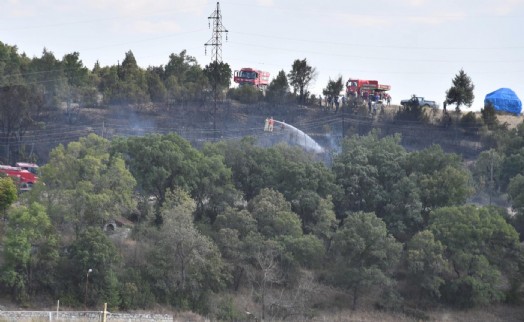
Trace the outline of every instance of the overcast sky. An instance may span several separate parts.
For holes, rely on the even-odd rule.
[[[312,93],[320,94],[330,78],[334,80],[342,75],[344,82],[349,78],[376,79],[381,83],[390,85],[393,104],[414,94],[436,101],[441,105],[455,75],[462,69],[470,76],[475,86],[475,100],[471,110],[479,110],[483,105],[485,95],[501,87],[512,88],[520,98],[524,100],[524,0],[377,0],[371,1],[335,0],[221,0],[220,5],[224,26],[228,31],[227,41],[223,37],[222,58],[234,70],[244,67],[251,67],[271,72],[272,79],[281,69],[288,73],[294,60],[306,58],[319,74],[310,89]],[[67,53],[78,52],[83,62],[90,70],[98,59],[102,66],[117,64],[122,61],[127,51],[131,50],[142,67],[165,65],[170,54],[185,50],[203,66],[211,61],[211,52],[209,47],[206,56],[204,45],[211,37],[213,30],[208,28],[208,18],[216,9],[217,1],[191,0],[0,0],[0,41],[6,44],[15,45],[30,57],[41,56],[44,46],[60,60]]]

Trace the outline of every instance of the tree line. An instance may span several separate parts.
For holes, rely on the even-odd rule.
[[[169,55],[167,64],[158,66],[140,67],[131,51],[126,52],[122,61],[110,66],[101,66],[97,61],[91,70],[83,64],[78,52],[69,53],[58,59],[50,50],[44,49],[40,57],[29,57],[24,53],[19,53],[17,47],[0,42],[0,119],[2,123],[0,130],[0,144],[4,146],[4,158],[6,163],[12,163],[28,154],[20,144],[25,133],[30,130],[42,128],[46,125],[42,120],[46,114],[61,108],[65,111],[71,123],[80,108],[96,107],[116,104],[121,105],[145,106],[153,104],[168,110],[174,106],[181,106],[189,104],[203,104],[217,97],[221,100],[226,95],[244,102],[265,99],[273,103],[287,103],[295,99],[300,103],[306,103],[309,98],[308,86],[316,74],[315,68],[309,65],[306,59],[294,61],[291,71],[286,75],[283,70],[272,81],[265,96],[257,89],[249,87],[230,89],[232,74],[229,64],[221,62],[217,63],[213,62],[203,67],[185,50]]]
[[[381,137],[378,132],[346,138],[331,168],[300,149],[282,145],[266,148],[256,146],[254,138],[247,137],[238,142],[214,142],[198,150],[176,134],[121,138],[110,141],[93,134],[52,150],[47,164],[41,168],[41,182],[29,192],[18,196],[11,178],[0,178],[2,251],[0,278],[2,293],[22,304],[29,304],[36,298],[60,299],[62,305],[92,307],[106,301],[113,310],[146,309],[157,303],[180,309],[189,309],[224,320],[242,319],[243,308],[235,306],[231,297],[247,290],[260,318],[284,318],[288,316],[311,316],[316,306],[331,307],[330,298],[323,303],[319,296],[322,286],[336,289],[350,299],[349,307],[359,309],[363,296],[385,309],[447,305],[465,308],[521,300],[524,258],[519,238],[523,228],[522,193],[524,149],[521,124],[516,131],[507,131],[498,148],[483,154],[471,168],[466,168],[459,155],[446,153],[437,145],[413,153],[400,146],[400,135]],[[467,204],[468,198],[486,182],[486,162],[493,181],[492,190],[510,195],[516,213],[510,216],[504,208]],[[124,239],[103,229],[113,220],[129,223],[130,235]]]
[[[31,152],[23,143],[24,136],[30,131],[45,128],[45,118],[49,113],[59,110],[65,111],[67,122],[72,123],[81,108],[98,107],[112,105],[143,107],[152,106],[163,109],[168,112],[176,106],[185,106],[189,104],[205,105],[216,98],[221,99],[227,97],[246,103],[265,101],[277,106],[292,103],[317,105],[321,98],[310,92],[309,87],[317,74],[316,68],[310,65],[306,58],[294,60],[288,73],[281,69],[264,92],[255,87],[247,86],[230,89],[232,72],[229,64],[221,62],[217,63],[213,62],[202,67],[195,58],[183,50],[179,53],[169,55],[167,64],[158,66],[140,67],[131,51],[126,52],[122,61],[110,66],[101,66],[97,61],[91,70],[83,64],[78,52],[69,53],[58,59],[50,50],[44,49],[40,57],[27,57],[24,53],[20,54],[17,47],[0,43],[0,145],[3,150],[1,154],[4,163],[13,163],[21,159],[30,159]],[[453,80],[453,85],[446,93],[446,104],[455,104],[459,112],[461,105],[472,106],[474,84],[462,69]],[[330,79],[323,93],[326,98],[338,97],[343,89],[342,76],[334,81]],[[404,111],[408,118],[422,120],[423,114],[419,108],[414,111]],[[407,118],[400,113],[400,117]]]

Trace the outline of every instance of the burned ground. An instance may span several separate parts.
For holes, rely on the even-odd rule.
[[[270,117],[294,126],[307,134],[320,144],[329,155],[335,153],[340,149],[341,137],[351,135],[365,135],[375,129],[382,136],[398,133],[402,134],[402,145],[409,150],[417,150],[439,143],[445,151],[458,153],[467,159],[474,159],[483,149],[482,138],[479,127],[464,128],[459,126],[460,115],[452,115],[451,123],[444,122],[440,111],[433,110],[429,112],[426,122],[414,121],[402,121],[394,118],[398,106],[386,107],[384,112],[371,116],[364,111],[347,109],[337,112],[319,107],[309,107],[293,105],[273,105],[262,103],[247,105],[239,104],[233,101],[227,101],[214,105],[213,103],[175,106],[167,108],[150,105],[141,107],[129,106],[112,106],[97,108],[78,109],[68,114],[61,110],[46,114],[39,119],[41,127],[27,133],[20,146],[24,155],[42,164],[46,162],[50,150],[59,144],[66,144],[92,132],[109,139],[116,136],[126,136],[143,135],[150,133],[177,133],[198,147],[204,142],[222,140],[233,140],[248,136],[256,137],[261,145],[269,145],[286,140],[287,137],[277,130],[269,135],[263,131],[265,117]],[[522,116],[516,117],[501,115],[501,120],[513,126],[522,121]]]

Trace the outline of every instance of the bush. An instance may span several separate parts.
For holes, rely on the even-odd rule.
[[[231,88],[228,92],[227,97],[245,104],[252,104],[261,101],[263,98],[263,92],[253,86],[244,85],[246,86],[241,86],[237,88]]]
[[[477,134],[479,129],[483,125],[481,121],[477,119],[476,115],[472,112],[467,112],[469,113],[464,114],[461,119],[459,123],[460,127],[462,127],[464,130],[466,134]]]
[[[488,129],[493,130],[498,124],[498,120],[496,116],[496,112],[494,107],[492,103],[488,102],[482,110],[481,108],[481,113],[483,122],[487,125]]]
[[[402,106],[399,110],[395,115],[395,120],[400,121],[418,121],[422,122],[427,123],[429,120],[428,116],[424,113],[423,108],[422,108],[417,105],[408,105],[410,104]]]

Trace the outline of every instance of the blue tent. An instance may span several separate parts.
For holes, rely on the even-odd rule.
[[[495,110],[499,111],[503,111],[511,113],[518,115],[521,113],[522,107],[522,103],[515,93],[511,89],[507,88],[501,88],[486,95],[484,103],[485,105],[489,102],[494,106]]]

